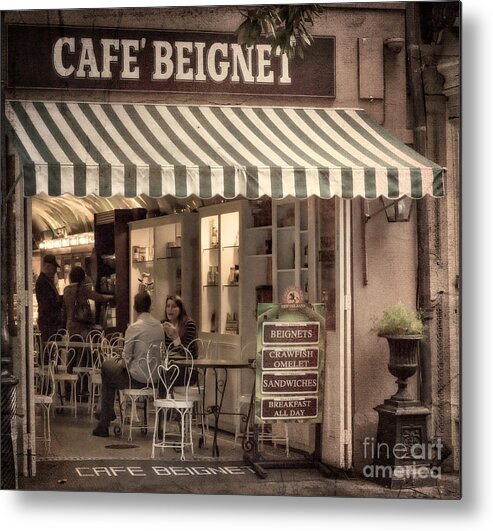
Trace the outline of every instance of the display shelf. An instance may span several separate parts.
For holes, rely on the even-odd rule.
[[[279,227],[276,229],[281,232],[284,231],[293,231],[295,228],[294,224],[289,226],[285,226]]]
[[[208,288],[203,290],[200,305],[201,312],[200,323],[200,332],[210,333],[212,328],[215,334],[238,334],[240,326],[232,326],[230,315],[240,316],[240,276],[242,268],[241,228],[240,215],[241,205],[246,202],[240,200],[236,202],[230,202],[203,208],[199,210],[200,221],[201,263],[200,269],[201,285]],[[210,282],[211,279],[218,282]],[[235,282],[230,281],[234,278]]]
[[[131,289],[131,299],[140,289],[146,289],[150,292],[152,299],[151,313],[161,321],[165,316],[165,306],[167,295],[171,294],[181,296],[190,317],[197,322],[198,314],[195,302],[198,297],[198,285],[199,281],[196,277],[197,261],[198,217],[196,213],[181,213],[157,217],[129,224],[131,243],[130,252],[137,254],[137,248],[143,248],[152,259],[144,261],[131,262],[130,267]],[[148,275],[145,280],[142,276],[143,272]],[[137,317],[132,313],[132,321]]]
[[[309,270],[315,270],[316,247],[316,238],[311,238],[311,234],[316,234],[315,227],[315,214],[316,210],[312,199],[298,200],[288,198],[273,203],[273,224],[275,228],[273,232],[273,295],[274,301],[280,301],[285,290],[290,287],[295,286],[299,288],[305,293],[305,301],[314,300],[317,287],[317,278],[314,274],[312,279],[309,274]]]
[[[272,225],[267,225],[263,226],[259,226],[249,227],[245,230],[250,233],[250,232],[254,232],[266,230],[272,230]]]

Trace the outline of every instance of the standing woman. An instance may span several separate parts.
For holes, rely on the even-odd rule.
[[[88,334],[94,326],[95,322],[94,315],[88,301],[91,299],[97,302],[105,302],[113,300],[113,295],[106,295],[95,293],[91,279],[87,277],[83,268],[79,266],[73,266],[69,274],[70,285],[65,286],[63,300],[66,319],[66,324],[68,335],[75,341],[86,340]],[[73,367],[78,366],[87,367],[93,364],[89,357],[88,349],[74,348],[72,357],[67,362],[68,373],[72,373]],[[78,386],[78,394],[88,396],[88,380],[87,379],[79,379]],[[87,311],[83,320],[77,319],[76,310],[77,305],[81,306],[84,305]],[[66,396],[69,391],[67,383],[66,390]]]
[[[195,322],[188,316],[182,300],[179,296],[168,295],[166,301],[165,312],[166,318],[162,321],[165,334],[165,344],[167,349],[177,353],[181,351],[183,346],[190,349],[191,354],[194,359],[197,358],[197,342],[193,341],[197,338],[197,328]],[[184,385],[184,381],[183,375],[180,375],[175,384],[179,386]],[[194,369],[190,383],[192,384],[196,383],[197,375]]]
[[[79,266],[74,266],[69,273],[69,278],[70,284],[64,288],[64,304],[66,316],[66,325],[69,336],[76,334],[80,335],[85,339],[88,333],[94,327],[94,315],[88,317],[88,319],[83,321],[78,320],[75,315],[76,307],[76,301],[78,305],[86,303],[90,298],[96,302],[109,302],[114,300],[114,296],[101,294],[94,291],[91,279],[87,277],[83,268]]]

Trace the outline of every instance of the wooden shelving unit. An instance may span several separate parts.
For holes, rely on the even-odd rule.
[[[108,331],[116,330],[124,333],[130,321],[129,304],[129,231],[128,224],[133,221],[145,218],[147,214],[147,210],[143,208],[120,209],[94,214],[94,228],[96,260],[96,269],[95,290],[104,293],[111,293],[115,294],[114,312],[110,327],[106,326],[109,322],[101,323]],[[96,305],[98,322],[100,320],[102,305]],[[111,282],[106,281],[111,278]]]

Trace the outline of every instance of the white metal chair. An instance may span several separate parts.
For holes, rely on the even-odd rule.
[[[48,365],[52,355],[53,355],[53,350],[58,344],[67,340],[67,333],[66,329],[61,329],[49,337],[48,341],[44,342],[39,338],[40,341],[37,365],[35,361],[34,375],[35,377],[35,385],[37,389],[41,386],[42,378],[48,374]]]
[[[109,344],[111,349],[111,354],[112,356],[121,355],[122,352],[125,345],[125,340],[124,336],[120,333],[113,333],[112,335],[108,337]]]
[[[91,345],[90,349],[91,353],[92,368],[89,374],[89,391],[88,410],[91,416],[91,420],[93,420],[94,413],[96,404],[96,400],[100,397],[102,381],[101,376],[101,366],[104,359],[111,356],[111,346],[109,341],[104,336],[103,331],[94,331],[89,332],[88,339]]]
[[[68,334],[62,335],[59,333],[51,337],[48,345],[52,344],[56,345],[56,360],[54,378],[55,384],[58,388],[59,402],[56,409],[60,411],[67,409],[73,409],[75,418],[77,418],[77,383],[79,379],[78,375],[68,371],[73,366],[77,355],[77,348],[72,346],[68,347]],[[66,395],[69,388],[69,396]]]
[[[35,337],[34,366],[34,382],[35,394],[36,392],[40,393],[43,386],[43,381],[48,375],[48,368],[50,357],[50,352],[56,346],[52,343],[48,342],[43,345],[40,338],[38,346],[36,346],[36,339]]]
[[[189,386],[188,391],[188,399],[194,402],[193,418],[200,420],[200,426],[202,434],[202,439],[205,443],[205,431],[209,432],[209,428],[207,416],[205,409],[204,398],[205,393],[204,392],[205,381],[203,381],[203,371],[197,371],[197,378],[196,383]],[[188,349],[192,356],[192,353],[196,352],[196,358],[207,358],[208,352],[210,345],[210,340],[206,341],[200,338],[197,338],[190,342]],[[173,396],[177,399],[184,398],[186,391],[186,386],[175,386],[173,389]],[[171,348],[169,352],[173,352]]]
[[[259,436],[260,448],[263,449],[265,441],[271,442],[276,449],[277,443],[283,443],[285,447],[286,456],[289,457],[289,423],[283,423],[283,425],[279,424],[263,424],[259,425]]]
[[[80,403],[82,401],[82,397],[86,393],[88,404],[90,404],[90,394],[91,390],[90,381],[90,374],[93,370],[92,347],[88,347],[81,345],[81,347],[73,347],[75,351],[74,365],[72,368],[72,374],[76,374],[78,376],[79,396]],[[86,340],[79,334],[74,334],[69,337],[70,342],[90,343],[89,336]],[[95,334],[101,335],[101,331],[94,331]],[[84,384],[86,384],[87,388],[84,388]],[[93,334],[92,330],[89,334]]]
[[[177,398],[173,393],[173,387],[180,373],[180,368],[169,354],[169,349],[165,354],[162,364],[157,367],[158,383],[153,385],[154,397],[154,405],[156,412],[151,457],[154,458],[156,448],[172,448],[181,450],[181,460],[185,460],[185,447],[189,446],[193,456],[192,417],[194,402],[188,395],[193,368],[194,359],[189,350],[183,347],[183,351],[187,365],[185,384],[185,394]],[[167,432],[168,424],[168,412],[178,412],[180,419],[180,434]],[[159,396],[159,387],[163,389],[164,397]],[[162,430],[161,434],[159,427],[161,416],[162,418]]]
[[[148,348],[146,358],[141,358],[138,363],[139,370],[141,373],[141,379],[146,381],[144,387],[136,388],[132,388],[131,377],[129,373],[129,383],[128,387],[119,391],[120,414],[121,420],[121,436],[124,436],[125,427],[128,423],[128,440],[132,441],[132,430],[139,429],[144,436],[150,427],[149,422],[149,405],[154,396],[153,385],[153,379],[156,378],[156,370],[158,365],[158,361],[161,357],[162,343],[155,343]],[[143,419],[140,423],[140,420],[137,409],[138,402],[141,402],[143,407]],[[137,339],[132,341],[135,345],[139,344],[146,349],[146,343]],[[127,400],[130,400],[130,409],[127,405]],[[133,423],[139,423],[136,427]]]
[[[34,396],[34,400],[35,406],[39,406],[42,411],[43,433],[43,439],[45,447],[45,451],[50,454],[51,450],[51,424],[50,415],[51,407],[54,401],[55,385],[54,375],[56,362],[56,347],[52,346],[50,349],[50,353],[52,356],[46,365],[46,373],[38,380],[39,387]]]
[[[91,397],[90,404],[91,420],[93,419],[94,413],[97,406],[96,402],[100,397],[101,389],[102,385],[101,368],[102,363],[106,360],[113,357],[120,357],[123,349],[124,339],[121,333],[114,333],[108,336],[103,333],[100,340],[97,350],[97,355],[94,362],[94,370],[91,375]]]

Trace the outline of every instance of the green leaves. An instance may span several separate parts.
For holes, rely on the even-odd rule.
[[[323,8],[317,4],[310,5],[276,5],[257,7],[240,11],[245,19],[236,31],[237,41],[239,45],[251,46],[256,45],[261,37],[266,38],[271,45],[273,55],[278,49],[282,53],[286,53],[290,59],[297,55],[303,59],[303,50],[312,44],[313,38],[308,28],[321,13]]]
[[[400,303],[395,306],[385,310],[382,316],[379,320],[375,320],[371,330],[381,336],[392,335],[422,335],[424,328],[420,313],[410,309]]]

